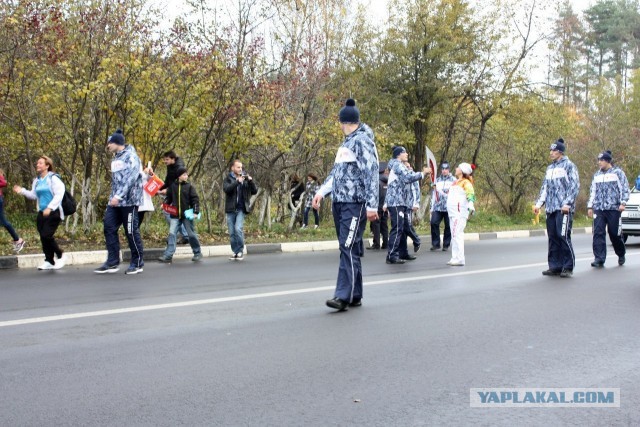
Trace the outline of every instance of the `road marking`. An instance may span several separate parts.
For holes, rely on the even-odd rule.
[[[141,312],[154,310],[169,309],[247,300],[300,294],[335,290],[335,285],[273,292],[206,299],[160,304],[94,311],[13,320],[0,322],[0,328],[6,327],[84,318]],[[397,278],[366,282],[363,286],[368,286],[429,280],[497,272],[547,266],[547,262],[537,263],[491,268],[469,271],[460,271],[449,273],[401,278]],[[576,259],[576,261],[589,261],[593,257]],[[627,253],[627,255],[637,255],[638,253]]]

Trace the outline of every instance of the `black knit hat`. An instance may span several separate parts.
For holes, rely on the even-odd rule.
[[[603,152],[598,155],[598,160],[603,160],[608,162],[609,163],[613,162],[612,161],[612,152],[608,150]]]
[[[560,138],[550,145],[550,150],[557,151],[564,153],[566,148],[565,145],[563,138]]]
[[[395,146],[392,151],[392,158],[396,158],[401,154],[406,152],[406,149],[402,146]]]
[[[360,122],[360,114],[358,109],[356,106],[356,101],[350,98],[346,100],[345,105],[339,112],[339,122],[344,123],[356,124]]]
[[[176,177],[180,177],[181,176],[185,173],[188,172],[186,167],[181,167],[176,170]]]
[[[108,143],[114,143],[118,145],[125,145],[125,140],[122,129],[117,129],[115,133],[110,136],[108,140]]]

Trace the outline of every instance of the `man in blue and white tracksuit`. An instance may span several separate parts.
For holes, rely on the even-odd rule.
[[[139,230],[138,215],[138,207],[143,201],[142,186],[141,163],[135,149],[132,145],[125,145],[125,140],[123,132],[119,130],[109,137],[107,144],[108,150],[114,155],[111,164],[112,183],[109,199],[104,218],[104,232],[108,256],[106,262],[93,272],[100,274],[118,272],[120,262],[120,248],[118,232],[120,227],[124,226],[126,236],[131,253],[130,265],[124,274],[137,274],[143,272],[143,246]]]
[[[571,239],[571,232],[576,199],[578,194],[580,185],[577,167],[565,155],[565,147],[564,140],[560,138],[550,146],[550,157],[552,162],[547,168],[538,199],[534,207],[534,214],[538,214],[542,205],[545,203],[547,232],[549,241],[548,252],[548,270],[543,271],[543,275],[551,276],[572,277],[575,261],[575,257]]]
[[[447,251],[450,246],[452,237],[447,207],[447,201],[449,190],[455,181],[455,177],[450,172],[450,166],[448,162],[443,162],[441,166],[441,173],[436,179],[435,183],[430,184],[433,189],[431,200],[431,214],[430,221],[432,245],[430,251],[440,250],[440,224],[444,219],[444,231],[442,245],[442,250]]]
[[[404,164],[408,159],[408,154],[405,148],[401,146],[393,147],[392,158],[388,163],[389,173],[387,192],[385,203],[391,222],[391,229],[388,246],[388,252],[386,260],[387,264],[404,264],[405,260],[414,260],[415,256],[409,254],[407,248],[407,242],[405,232],[407,217],[407,206],[412,206],[412,192],[410,184],[420,180],[430,173],[427,167],[421,172],[414,172],[408,169]]]
[[[414,221],[414,217],[420,206],[421,196],[419,180],[406,185],[408,185],[408,193],[409,197],[407,201],[406,210],[405,233],[405,243],[403,244],[406,249],[407,245],[406,238],[409,237],[412,241],[415,253],[419,252],[421,245],[421,240],[413,225]],[[408,259],[412,258],[407,251],[400,254],[400,257]],[[411,171],[414,170],[408,161],[403,164]]]
[[[360,122],[360,114],[354,99],[348,99],[339,113],[340,126],[345,138],[337,153],[334,165],[329,175],[314,197],[312,203],[313,209],[319,209],[322,200],[328,193],[332,195],[332,209],[340,250],[340,262],[334,298],[326,301],[326,305],[340,311],[346,310],[350,306],[360,306],[363,293],[363,285],[361,261],[364,245],[362,239],[367,219],[372,222],[378,218],[378,156],[372,130],[365,124]]]
[[[594,175],[591,183],[589,200],[587,204],[588,216],[593,218],[593,246],[594,260],[590,265],[597,268],[603,267],[606,259],[606,231],[608,228],[608,234],[615,252],[618,257],[618,265],[624,265],[626,251],[621,230],[621,214],[625,209],[630,193],[628,181],[624,172],[618,167],[612,165],[612,155],[610,151],[599,153],[598,160],[599,169]]]

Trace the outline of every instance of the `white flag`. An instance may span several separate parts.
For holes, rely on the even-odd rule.
[[[429,168],[431,168],[431,183],[435,183],[436,176],[437,172],[437,163],[434,155],[431,150],[427,147],[425,147],[426,151],[426,163]],[[438,201],[438,193],[436,190],[435,193],[436,201]]]

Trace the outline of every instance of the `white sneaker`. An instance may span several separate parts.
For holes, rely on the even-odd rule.
[[[47,261],[44,262],[44,263],[39,266],[38,265],[38,270],[52,270],[56,267]]]
[[[237,260],[238,256],[238,254],[235,254],[231,256],[230,255],[229,260],[235,260],[233,261]]]
[[[242,252],[237,254],[236,255],[236,259],[237,261],[241,261],[244,260],[244,256]]]
[[[464,262],[456,261],[450,261],[448,264],[451,266],[463,266],[465,265]]]
[[[307,227],[307,225],[303,225],[302,224],[301,229],[306,229]]]
[[[318,225],[314,225],[314,229],[318,229],[320,227]]]
[[[63,268],[66,264],[66,255],[64,252],[60,258],[56,260],[56,264],[54,266],[53,264],[53,269],[59,269]]]

